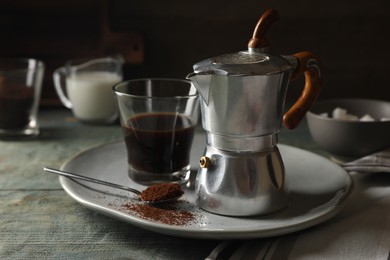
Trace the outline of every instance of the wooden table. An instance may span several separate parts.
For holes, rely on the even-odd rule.
[[[61,187],[57,176],[42,172],[42,167],[47,166],[60,168],[63,163],[75,154],[96,145],[122,139],[122,133],[118,124],[109,126],[94,126],[81,124],[73,118],[71,112],[66,110],[44,110],[39,113],[41,134],[37,139],[20,141],[0,141],[0,259],[147,259],[204,259],[222,241],[177,238],[147,231],[87,209],[70,198]],[[365,192],[381,191],[373,197],[360,202],[363,193],[354,194],[352,200],[355,204],[348,205],[346,210],[332,220],[317,227],[280,238],[285,239],[294,237],[294,246],[298,244],[299,240],[327,229],[327,225],[334,225],[351,217],[363,207],[369,207],[372,198],[376,201],[390,195],[390,189],[385,186],[390,184],[390,179],[386,176],[376,175],[374,191],[362,180],[363,176],[353,176],[359,187],[363,187]],[[321,151],[313,142],[308,132],[307,126],[304,121],[299,128],[293,131],[282,130],[279,140],[283,143],[302,148],[327,156],[325,152]],[[390,228],[389,200],[383,202],[386,207],[383,207],[381,219],[374,231]],[[382,245],[390,247],[390,234],[386,231],[380,237]],[[301,259],[302,253],[310,260],[310,254],[301,247],[297,259]],[[335,241],[333,236],[326,246],[331,247]],[[298,254],[291,251],[289,254],[292,259]],[[371,233],[367,238],[374,239],[376,233]],[[360,231],[356,225],[357,230],[344,230],[344,232]],[[352,244],[354,250],[359,248],[356,244]],[[326,255],[324,250],[320,255]],[[346,247],[351,245],[345,242]],[[360,247],[368,245],[363,243]],[[380,188],[378,183],[383,183]],[[357,242],[362,243],[361,239]]]

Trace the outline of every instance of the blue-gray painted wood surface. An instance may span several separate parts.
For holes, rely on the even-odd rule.
[[[77,153],[99,144],[122,139],[122,133],[118,124],[107,126],[94,126],[81,124],[74,119],[69,111],[63,110],[45,110],[39,112],[39,120],[41,131],[40,137],[32,140],[14,141],[0,141],[0,259],[204,259],[220,241],[186,239],[167,236],[144,230],[100,214],[85,208],[74,201],[62,190],[57,176],[42,172],[43,166],[60,167],[64,162]],[[312,141],[304,122],[299,128],[293,131],[282,130],[279,142],[315,151],[321,152]]]

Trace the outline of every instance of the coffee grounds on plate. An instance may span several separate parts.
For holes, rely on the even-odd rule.
[[[128,210],[134,213],[141,218],[148,220],[170,225],[183,226],[187,225],[196,221],[196,215],[189,211],[182,209],[177,209],[177,203],[183,203],[182,201],[174,203],[166,204],[157,206],[153,206],[145,203],[135,203],[129,202],[121,206],[123,209]]]

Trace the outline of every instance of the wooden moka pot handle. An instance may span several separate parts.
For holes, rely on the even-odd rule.
[[[297,65],[294,71],[293,71],[291,79],[295,79],[303,73],[305,77],[305,84],[301,95],[291,108],[284,114],[283,121],[286,128],[291,129],[296,128],[318,96],[320,91],[322,78],[319,60],[315,55],[307,51],[305,51],[292,55],[297,61]],[[273,23],[279,19],[279,15],[277,11],[273,9],[270,9],[263,13],[257,23],[251,39],[249,40],[248,45],[249,50],[254,49],[258,51],[268,51],[269,44],[265,36],[268,30]]]
[[[269,44],[265,36],[266,33],[272,24],[279,19],[279,15],[277,11],[273,9],[269,9],[262,14],[258,21],[254,30],[252,38],[249,40],[248,44],[248,48],[251,49],[259,49],[268,48]]]
[[[283,119],[283,123],[287,129],[292,129],[298,126],[298,125],[312,105],[316,100],[319,94],[321,87],[322,78],[320,65],[319,60],[314,54],[308,51],[304,51],[292,55],[298,60],[298,64],[291,77],[292,81],[303,73],[305,77],[305,84],[302,92],[299,98],[289,110],[284,114]]]

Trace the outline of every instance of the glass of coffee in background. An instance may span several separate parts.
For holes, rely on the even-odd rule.
[[[117,101],[121,123],[127,150],[128,170],[130,178],[136,182],[146,185],[165,182],[171,182],[184,183],[188,181],[190,174],[190,154],[199,112],[198,92],[190,81],[185,80],[173,79],[152,78],[150,79],[137,79],[119,83],[113,88]]]
[[[37,117],[45,66],[43,62],[35,59],[0,59],[0,139],[8,138],[33,137],[39,135],[39,129],[37,121]]]

